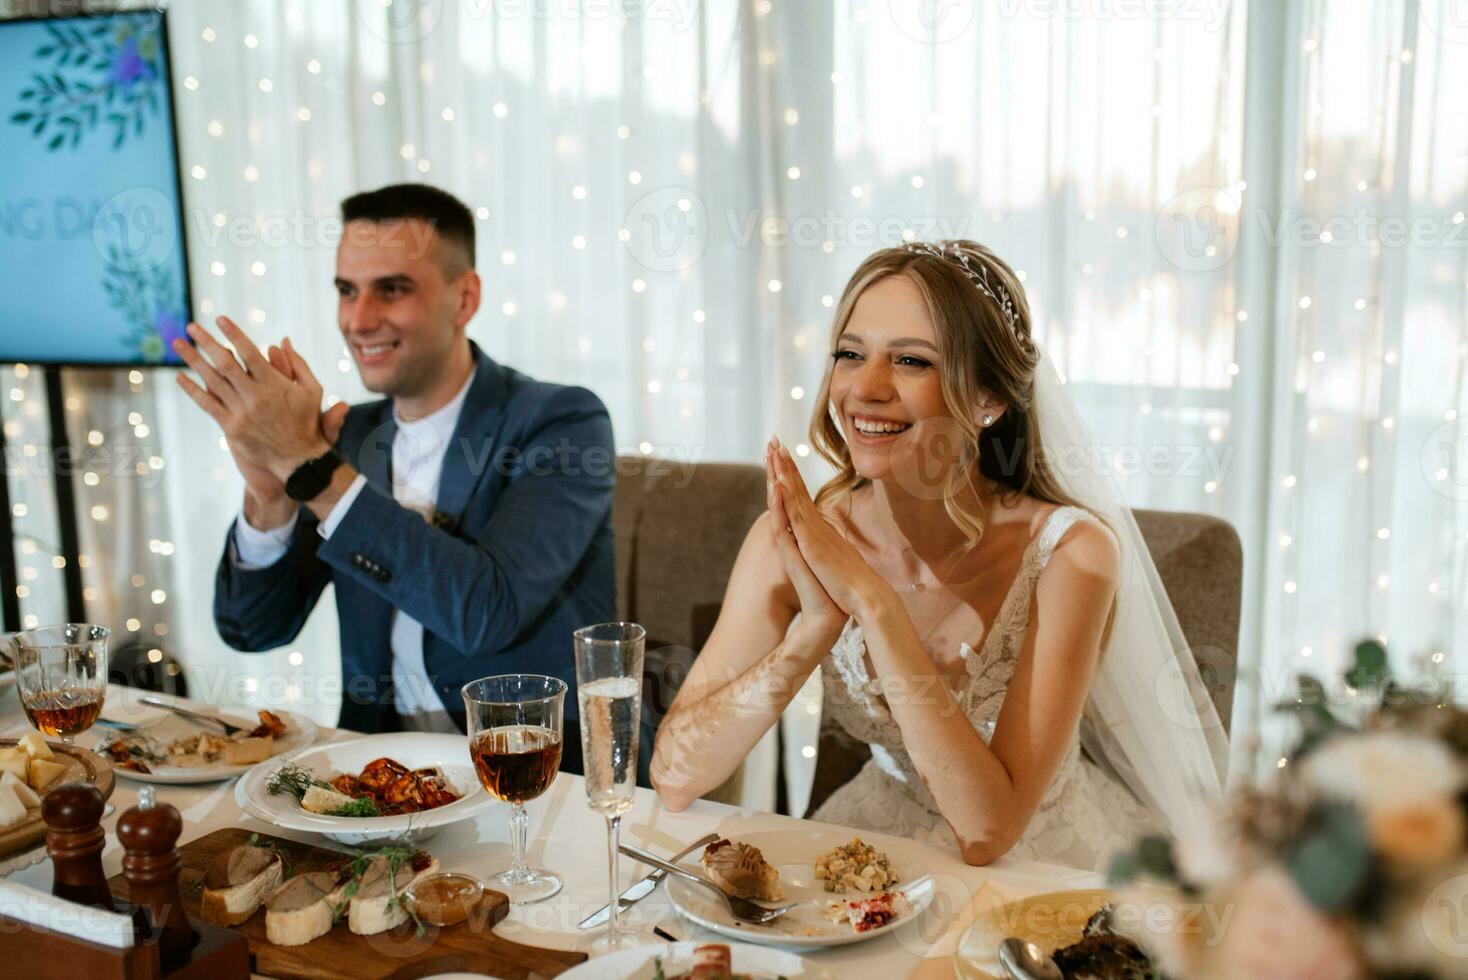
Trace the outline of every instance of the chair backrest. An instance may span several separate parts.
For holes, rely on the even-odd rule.
[[[1134,509],[1133,514],[1210,693],[1226,733],[1231,723],[1242,590],[1243,557],[1240,539],[1231,525],[1220,518],[1201,514]],[[813,812],[830,794],[854,776],[870,756],[869,746],[855,739],[828,718],[822,718],[815,774],[807,814]]]
[[[689,463],[639,457],[620,457],[613,509],[618,607],[620,616],[642,624],[648,630],[649,646],[674,646],[699,651],[712,631],[737,554],[753,522],[765,509],[765,476],[762,467],[747,464]]]
[[[643,625],[648,632],[644,692],[644,721],[659,723],[693,661],[714,628],[736,557],[751,525],[766,507],[764,468],[749,464],[689,463],[642,457],[619,457],[613,509],[618,616]],[[706,798],[738,804],[742,779],[742,768]]]

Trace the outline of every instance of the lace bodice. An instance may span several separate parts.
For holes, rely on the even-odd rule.
[[[835,792],[814,816],[818,819],[901,836],[957,843],[904,746],[903,737],[882,696],[881,681],[868,675],[862,629],[853,619],[848,622],[822,666],[825,712],[852,736],[870,744],[873,758],[856,778]],[[1079,867],[1103,867],[1111,853],[1146,828],[1145,812],[1125,789],[1081,756],[1079,734],[1071,742],[1052,784],[1015,852],[1030,858]],[[1077,521],[1091,518],[1085,510],[1062,506],[1051,513],[1022,556],[1019,569],[979,650],[959,644],[966,669],[962,686],[953,692],[961,709],[986,743],[990,740],[1028,630],[1035,585],[1060,540]]]

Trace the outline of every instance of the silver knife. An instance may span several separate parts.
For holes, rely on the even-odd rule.
[[[144,695],[139,698],[143,703],[189,718],[220,725],[226,735],[232,735],[245,729],[230,723],[217,716],[195,711],[153,696]]]
[[[654,870],[622,892],[619,898],[619,909],[624,910],[644,898],[653,891],[666,874],[660,870]],[[668,859],[669,863],[676,863],[688,854],[721,838],[720,834],[710,833],[689,845]],[[604,906],[580,922],[578,928],[586,930],[605,923],[609,917],[610,904]]]

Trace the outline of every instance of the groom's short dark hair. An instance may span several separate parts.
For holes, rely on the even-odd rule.
[[[433,228],[441,241],[461,249],[470,269],[475,265],[475,228],[473,214],[465,203],[446,191],[422,183],[406,183],[387,186],[349,196],[341,204],[342,222],[362,221],[377,222],[412,219],[424,220]]]

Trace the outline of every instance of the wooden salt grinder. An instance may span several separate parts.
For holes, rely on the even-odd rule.
[[[77,903],[114,911],[115,907],[100,858],[106,842],[100,823],[106,802],[97,787],[89,784],[73,784],[54,788],[42,800],[42,817],[47,826],[46,847],[54,866],[52,895]]]
[[[139,804],[123,813],[118,822],[117,835],[125,850],[122,868],[132,904],[143,910],[158,941],[161,967],[166,973],[187,959],[192,943],[192,929],[183,908],[178,882],[182,859],[176,845],[182,830],[182,819],[176,808],[168,804],[155,804],[152,786],[141,790]]]

